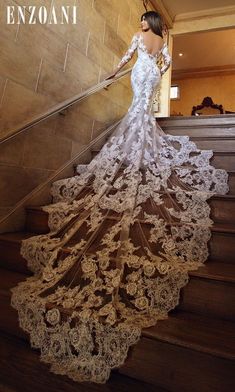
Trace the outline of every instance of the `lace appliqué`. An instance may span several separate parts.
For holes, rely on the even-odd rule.
[[[131,81],[134,94],[132,104],[113,134],[90,164],[84,166],[78,165],[76,176],[54,182],[51,190],[53,204],[42,207],[49,215],[50,233],[28,238],[22,242],[21,253],[34,275],[12,288],[11,305],[18,311],[20,327],[30,334],[31,346],[41,350],[41,360],[51,365],[51,369],[54,373],[66,375],[76,381],[91,381],[103,384],[109,377],[111,369],[121,366],[127,357],[129,347],[140,339],[142,328],[155,325],[157,321],[167,318],[168,312],[176,307],[179,302],[180,291],[188,282],[188,272],[204,264],[208,256],[207,244],[211,235],[210,228],[212,224],[208,199],[216,194],[228,193],[228,175],[223,169],[215,169],[210,163],[213,152],[209,150],[201,150],[186,136],[173,136],[165,134],[156,122],[151,107],[155,89],[159,84],[161,77],[154,58],[148,55],[139,45],[136,35],[124,60],[128,60],[138,46],[138,58],[132,70]]]
[[[136,33],[132,38],[130,46],[129,45],[128,49],[120,61],[117,66],[117,68],[121,68],[122,66],[130,61],[134,54],[137,48],[138,44],[139,37]]]

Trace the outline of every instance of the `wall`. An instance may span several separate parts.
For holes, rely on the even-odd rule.
[[[156,117],[165,117],[169,116],[170,112],[170,91],[172,72],[172,63],[169,68],[162,77],[160,88],[159,110],[156,114]],[[169,35],[167,40],[168,48],[170,54],[172,57],[172,50],[173,42],[172,35]]]
[[[23,123],[56,104],[79,93],[103,80],[105,76],[113,70],[127,49],[133,34],[139,30],[140,15],[145,11],[141,1],[137,0],[44,0],[2,0],[0,6],[0,22],[3,27],[0,37],[0,45],[2,52],[0,59],[0,138],[10,134]],[[54,118],[36,126],[30,130],[0,146],[0,217],[3,216],[15,206],[17,202],[50,176],[57,169],[72,157],[99,134],[102,129],[120,118],[126,113],[133,97],[128,75],[108,89],[89,97],[82,103],[69,110],[65,116],[58,115]],[[78,25],[5,25],[5,5],[28,5],[78,5]],[[123,69],[131,67],[137,58],[135,57]]]
[[[235,111],[235,75],[222,75],[220,76],[207,77],[195,78],[189,78],[181,80],[172,81],[172,85],[175,84],[179,85],[180,89],[180,99],[175,100],[171,100],[170,111],[171,115],[181,112],[185,116],[191,115],[192,107],[195,106],[200,105],[204,97],[210,96],[215,104],[222,104],[225,110],[231,111]]]
[[[72,96],[97,83],[114,68],[127,48],[132,36],[139,28],[140,15],[145,11],[140,0],[47,0],[43,1],[37,0],[2,0],[0,7],[0,21],[2,28],[0,39],[0,46],[3,54],[0,59],[0,137],[10,133],[33,115],[42,113],[47,108]],[[51,6],[70,5],[78,5],[78,25],[39,25],[6,25],[5,5],[30,5],[45,5],[49,10]]]

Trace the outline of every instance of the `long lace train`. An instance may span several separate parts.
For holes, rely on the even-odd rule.
[[[139,44],[139,58],[132,72],[133,102],[120,124],[96,157],[87,165],[78,165],[76,176],[55,182],[52,186],[53,204],[42,207],[48,212],[50,233],[34,236],[22,242],[21,253],[28,263],[28,267],[35,274],[12,289],[11,305],[18,311],[20,326],[29,333],[31,346],[40,349],[42,361],[50,364],[53,372],[66,375],[77,381],[93,381],[102,384],[108,379],[111,369],[121,366],[125,360],[130,346],[138,342],[142,328],[148,327],[167,317],[169,311],[175,308],[179,302],[180,289],[188,283],[188,271],[196,269],[204,263],[208,256],[207,243],[210,237],[210,228],[213,223],[210,217],[210,209],[207,200],[215,194],[225,194],[228,190],[226,171],[210,166],[211,150],[199,150],[188,136],[173,136],[165,134],[157,123],[151,111],[154,88],[159,82],[159,74],[153,66],[153,60]],[[145,72],[149,65],[150,72]]]

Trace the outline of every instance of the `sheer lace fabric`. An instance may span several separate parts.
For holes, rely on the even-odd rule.
[[[162,49],[165,65],[161,71],[156,65],[156,60],[160,54],[153,56],[148,53],[140,37],[135,35],[128,50],[120,62],[127,62],[138,50],[138,57],[131,74],[133,101],[122,121],[98,154],[88,165],[78,165],[76,176],[57,181],[52,186],[53,204],[42,207],[48,214],[50,233],[31,237],[22,242],[21,253],[33,275],[12,289],[11,305],[18,310],[20,327],[30,334],[31,347],[40,349],[41,360],[51,365],[51,371],[68,376],[76,381],[106,382],[112,369],[120,366],[124,363],[130,347],[139,341],[142,328],[148,327],[167,317],[169,311],[175,308],[179,302],[180,289],[188,283],[188,272],[204,264],[208,256],[207,243],[210,237],[210,228],[213,223],[210,217],[210,209],[207,200],[215,194],[225,194],[228,190],[228,175],[224,170],[216,169],[210,164],[212,150],[199,150],[188,136],[173,136],[165,134],[156,122],[152,109],[154,92],[171,61],[166,43]]]

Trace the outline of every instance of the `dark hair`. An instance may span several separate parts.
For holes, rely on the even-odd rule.
[[[148,11],[141,15],[141,22],[144,16],[145,18],[145,19],[148,23],[150,28],[155,34],[161,36],[163,39],[163,34],[162,32],[164,28],[164,22],[160,14],[154,11]]]

